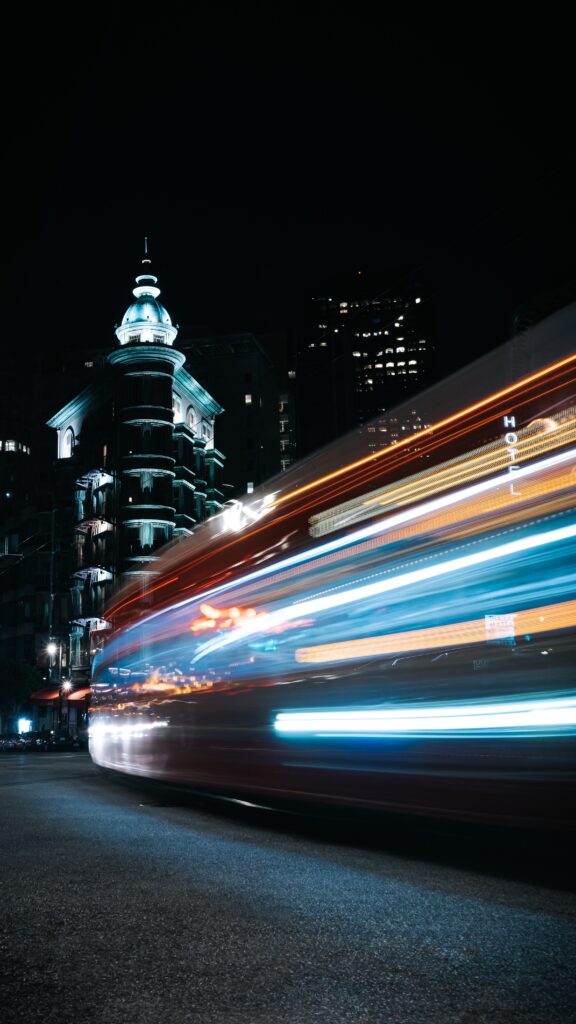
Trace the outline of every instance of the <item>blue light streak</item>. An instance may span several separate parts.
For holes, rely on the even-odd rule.
[[[564,527],[526,536],[490,548],[472,552],[456,558],[426,566],[369,584],[295,603],[281,608],[224,636],[218,637],[201,646],[191,663],[196,664],[208,655],[256,633],[263,633],[272,628],[298,618],[304,618],[332,609],[360,602],[372,597],[447,575],[469,568],[554,544],[576,537],[576,522]]]

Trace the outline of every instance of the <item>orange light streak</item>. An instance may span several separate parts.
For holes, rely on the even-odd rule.
[[[310,664],[329,663],[377,656],[483,643],[489,640],[502,639],[568,628],[576,626],[576,600],[572,600],[492,617],[465,621],[442,626],[427,628],[297,649],[295,657],[297,662]],[[501,620],[496,628],[497,635],[491,636],[491,619]]]
[[[113,607],[107,611],[107,615],[111,616],[130,604],[141,599],[170,584],[179,580],[180,576],[175,576],[161,583],[160,583],[154,587],[150,588],[146,591],[133,597],[118,605]]]

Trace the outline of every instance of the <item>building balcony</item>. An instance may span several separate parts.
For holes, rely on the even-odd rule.
[[[173,410],[169,407],[151,404],[142,404],[126,407],[122,411],[122,424],[137,425],[147,423],[172,426],[173,418]]]
[[[196,481],[196,475],[193,468],[179,464],[175,466],[175,484],[179,481],[184,481],[188,483],[192,486],[194,486]]]
[[[193,442],[197,440],[194,429],[189,424],[184,421],[180,421],[174,424],[174,434],[175,440],[178,436],[182,436]]]
[[[132,452],[123,454],[123,472],[129,472],[135,470],[157,470],[173,471],[175,463],[174,455],[158,454],[152,454]]]
[[[175,526],[177,530],[183,529],[187,531],[192,532],[198,521],[191,515],[184,513],[176,513],[175,520]]]
[[[170,506],[165,504],[139,503],[135,503],[123,504],[121,511],[121,517],[124,524],[129,521],[138,521],[155,520],[167,522],[173,522],[176,510],[174,506]]]

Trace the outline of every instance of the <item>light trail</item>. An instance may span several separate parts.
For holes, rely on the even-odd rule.
[[[434,433],[453,423],[457,423],[472,413],[485,408],[491,403],[519,392],[516,402],[516,409],[530,401],[530,392],[534,390],[537,382],[548,375],[556,374],[556,378],[552,376],[551,384],[562,374],[557,371],[563,371],[573,365],[576,360],[576,353],[548,366],[481,400],[431,425],[423,430],[410,435],[398,442],[349,464],[278,497],[270,508],[272,511],[299,494],[312,490],[333,479],[338,479],[343,486],[343,492],[361,481],[351,481],[345,486],[342,477],[353,470],[362,467],[376,469],[380,473],[401,464],[402,460],[398,461],[397,454],[408,456],[405,448],[427,437],[433,449],[453,438],[433,438]],[[507,410],[509,406],[503,406],[480,423],[476,423],[466,428],[460,427],[454,438],[490,422]],[[121,610],[134,601],[140,599],[141,594],[108,608],[106,613],[109,618],[113,618]],[[190,571],[194,567],[207,560],[211,554],[204,554],[194,559],[182,568],[182,572]],[[276,516],[274,520],[270,520],[266,526],[261,526],[249,533],[248,538],[271,526],[271,522],[281,522],[284,516]],[[394,456],[394,462],[392,466],[375,465],[386,455]],[[545,395],[573,381],[563,383],[543,393]],[[219,550],[235,545],[235,541],[231,541]],[[216,592],[207,590],[206,594]]]
[[[334,506],[311,517],[311,534],[316,538],[352,525],[362,519],[373,518],[390,508],[397,508],[457,486],[461,487],[468,482],[509,467],[511,463],[507,447],[499,440],[434,467],[434,472],[426,469],[398,483],[391,484],[339,505]],[[536,457],[575,441],[576,436],[576,419],[573,415],[559,423],[554,431],[543,430],[536,434],[528,428],[517,431],[518,441],[515,447],[517,453],[514,463],[515,467],[529,458]]]
[[[383,535],[399,525],[411,522],[501,486],[510,484],[511,476],[507,471],[494,477],[469,486],[459,491],[443,495],[418,506],[410,508],[341,537],[316,546],[249,573],[233,581],[222,584],[176,602],[167,609],[160,609],[127,628],[126,632],[151,622],[159,616],[169,614],[194,602],[203,601],[252,582],[319,558],[374,536]],[[576,459],[576,449],[570,449],[519,469],[514,474],[514,480],[518,481]]]
[[[275,503],[275,507],[311,489],[362,466],[373,463],[385,455],[413,444],[446,426],[455,423],[474,412],[481,410],[490,404],[524,389],[529,385],[558,370],[576,362],[576,354],[573,354],[489,396],[407,437],[372,454],[316,479],[279,497]]]
[[[576,725],[576,694],[557,698],[498,702],[459,703],[423,706],[393,706],[365,709],[354,708],[333,710],[290,711],[277,713],[273,725],[275,732],[284,735],[310,735],[318,737],[372,736],[381,737],[402,735],[423,736],[444,736],[448,734],[529,734],[558,730],[574,732]]]
[[[196,663],[207,655],[256,633],[263,633],[282,623],[316,614],[324,611],[357,603],[378,595],[433,579],[450,575],[463,569],[467,569],[521,553],[534,550],[576,537],[576,522],[567,526],[519,538],[491,548],[474,552],[369,584],[342,592],[334,593],[296,603],[269,613],[252,625],[247,625],[223,637],[216,638],[202,646],[191,662]]]
[[[483,643],[492,638],[493,616],[437,626],[302,648],[296,650],[296,661],[300,663],[321,664],[385,655]],[[508,613],[499,617],[498,638],[515,637],[568,628],[576,626],[576,601],[572,600]]]

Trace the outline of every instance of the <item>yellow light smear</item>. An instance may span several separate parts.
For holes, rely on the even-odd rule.
[[[542,429],[535,435],[534,426],[516,431],[519,440],[514,446],[516,457],[512,464],[509,451],[503,440],[492,443],[471,453],[415,475],[396,485],[392,484],[314,516],[310,520],[310,532],[312,536],[321,536],[353,523],[376,516],[386,509],[397,509],[416,501],[471,481],[476,481],[489,474],[524,462],[528,459],[543,455],[576,440],[576,417],[571,409],[570,414],[559,423],[557,430]]]
[[[389,634],[381,636],[297,649],[296,662],[313,664],[351,660],[389,654],[395,654],[463,645],[484,643],[488,640],[518,636],[568,628],[576,625],[576,600],[521,611],[435,627]]]
[[[573,471],[556,474],[551,480],[536,480],[530,479],[521,481],[522,491],[510,493],[504,484],[501,491],[473,497],[456,505],[385,533],[385,540],[387,544],[416,537],[451,526],[464,524],[463,530],[452,531],[450,535],[457,536],[477,532],[482,526],[480,518],[488,515],[494,516],[502,512],[502,519],[511,524],[534,516],[534,502],[540,502],[556,494],[556,500],[545,509],[548,514],[573,505],[574,499],[575,475]],[[497,527],[501,520],[497,519],[490,523],[492,527]]]

